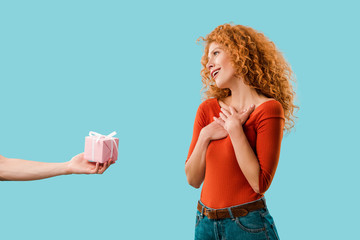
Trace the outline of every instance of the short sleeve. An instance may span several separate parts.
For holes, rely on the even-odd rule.
[[[204,103],[203,103],[198,107],[197,112],[195,118],[193,130],[193,133],[191,142],[187,158],[185,162],[186,163],[190,157],[194,149],[198,139],[201,129],[207,125],[205,111],[204,113],[203,107],[204,109]]]
[[[257,136],[256,145],[257,157],[259,161],[260,166],[259,187],[260,194],[264,194],[269,188],[276,171],[279,160],[280,154],[281,144],[282,140],[285,121],[283,110],[281,104],[277,102],[279,104],[272,104],[268,109],[264,108],[263,112],[259,119],[257,127]]]

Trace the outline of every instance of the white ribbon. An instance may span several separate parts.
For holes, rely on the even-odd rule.
[[[88,136],[95,137],[95,139],[93,137],[92,142],[92,162],[94,159],[94,151],[95,143],[94,139],[97,143],[100,139],[109,140],[107,139],[112,140],[111,143],[111,154],[110,158],[114,157],[113,156],[113,143],[115,143],[115,147],[118,152],[118,149],[117,144],[114,137],[116,135],[116,131],[113,132],[105,136],[105,135],[100,134],[96,132],[90,131]]]

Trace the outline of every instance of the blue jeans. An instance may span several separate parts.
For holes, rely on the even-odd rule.
[[[209,219],[198,211],[196,215],[195,240],[235,240],[239,239],[244,240],[279,240],[279,238],[275,225],[274,221],[268,210],[265,205],[265,208],[254,211],[249,212],[246,216],[241,217],[221,219],[217,220],[213,219]],[[206,209],[207,207],[200,202]]]

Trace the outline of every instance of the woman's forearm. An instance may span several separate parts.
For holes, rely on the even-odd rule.
[[[50,163],[31,161],[19,159],[15,159],[7,158],[0,156],[0,180],[7,181],[22,181],[43,179],[60,175],[68,174],[67,167],[67,163]]]
[[[245,134],[241,128],[239,132],[239,130],[231,132],[229,134],[235,152],[236,158],[240,168],[248,182],[255,192],[259,193],[259,186],[260,166],[258,160],[251,147]]]
[[[185,172],[187,177],[188,183],[192,186],[196,188],[200,187],[204,179],[205,175],[205,163],[206,151],[210,140],[201,130],[200,134],[193,151],[185,166]]]

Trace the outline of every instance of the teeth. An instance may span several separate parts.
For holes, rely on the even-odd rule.
[[[213,75],[214,78],[215,76],[219,71],[220,70],[215,70],[217,71],[214,71],[212,75]]]

